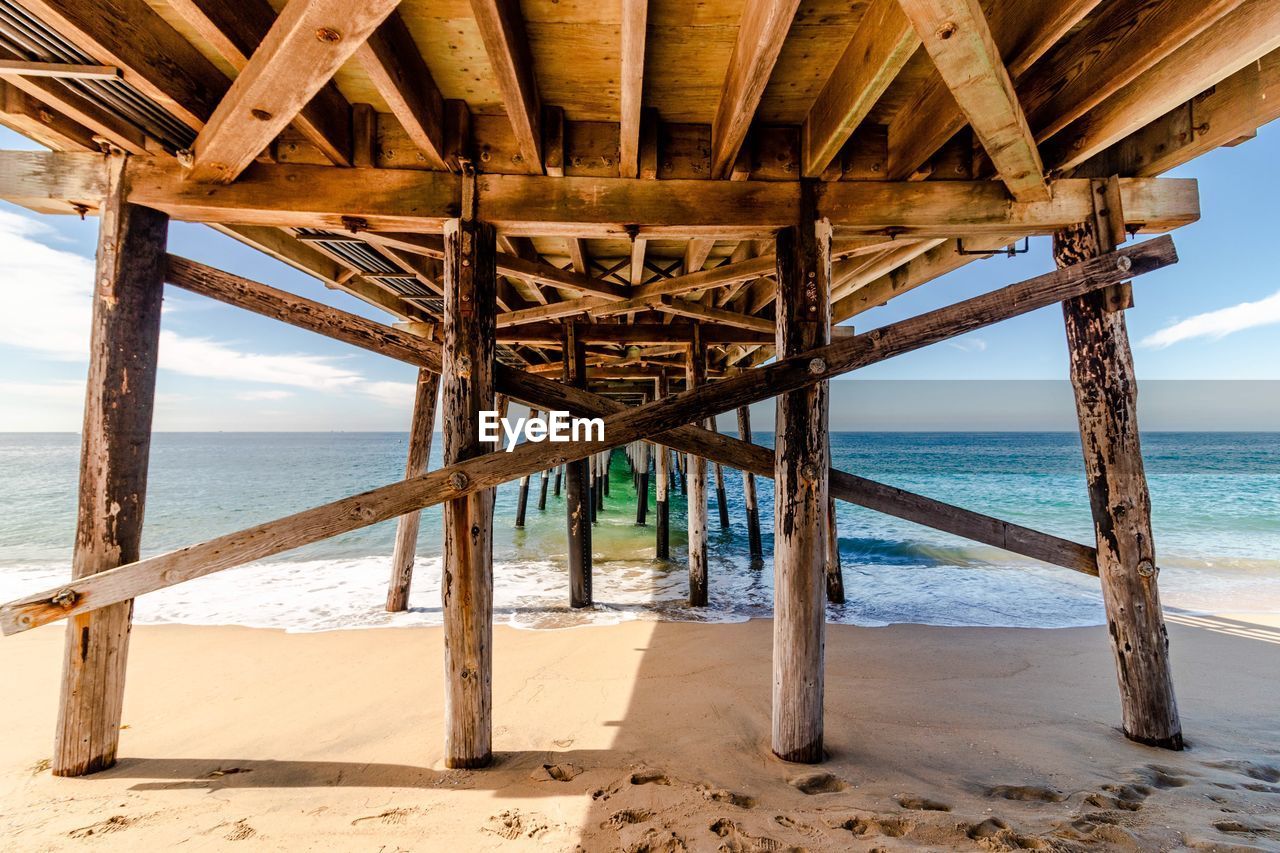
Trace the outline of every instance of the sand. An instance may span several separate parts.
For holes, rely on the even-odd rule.
[[[253,629],[168,626],[135,628],[119,764],[91,778],[55,779],[47,770],[59,678],[62,632],[56,625],[0,641],[0,850],[624,850],[1120,849],[1280,849],[1280,622],[1251,616],[1181,618],[1169,627],[1188,750],[1177,754],[1131,744],[1119,734],[1117,691],[1103,629],[1032,630],[898,626],[886,628],[829,627],[827,661],[827,764],[812,768],[782,764],[768,753],[771,623],[716,625],[643,622],[555,631],[495,630],[495,768],[452,772],[441,765],[441,632],[426,628],[295,634]]]

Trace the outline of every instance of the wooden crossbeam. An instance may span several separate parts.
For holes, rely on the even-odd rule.
[[[530,172],[541,173],[543,168],[541,113],[542,109],[527,35],[519,3],[515,0],[471,0],[471,5],[502,100],[516,139],[520,154]]]
[[[444,99],[405,23],[398,12],[392,12],[356,52],[356,56],[374,86],[430,167],[457,171],[457,163],[450,164],[446,156]]]
[[[129,162],[131,201],[188,221],[336,230],[436,232],[461,204],[460,178],[444,172],[383,169],[336,169],[332,167],[254,163],[235,184],[192,187],[174,162],[137,156]],[[796,211],[800,186],[795,182],[675,180],[485,175],[476,178],[477,200],[489,220],[509,235],[618,236],[633,228],[650,235],[713,233],[739,239],[767,238]],[[1065,179],[1053,182],[1052,201],[1011,205],[1002,186],[989,181],[873,182],[827,182],[818,188],[818,213],[844,234],[888,233],[921,237],[1048,233],[1089,216],[1092,206],[1088,181]],[[1199,213],[1196,181],[1187,179],[1121,179],[1121,187],[1127,224],[1145,231],[1160,231],[1197,220]],[[97,173],[81,181],[101,180],[102,161],[93,155],[61,152],[0,152],[0,199],[33,192],[47,197],[76,172]]]
[[[16,60],[0,60],[0,74],[15,74],[28,77],[47,77],[59,79],[101,80],[122,80],[121,70],[114,66]]]
[[[648,345],[687,344],[691,342],[691,325],[680,323],[579,323],[575,324],[582,339],[588,343],[605,344]],[[563,336],[563,326],[557,322],[546,322],[504,327],[500,316],[497,340],[501,343],[558,344]],[[703,341],[709,344],[763,344],[772,342],[774,334],[714,324],[703,328]]]
[[[94,132],[84,125],[59,112],[49,109],[43,102],[4,80],[0,80],[0,123],[55,150],[92,152],[100,150],[100,146],[94,139]]]
[[[944,81],[935,73],[890,123],[887,177],[893,181],[909,178],[965,126],[966,119]],[[1015,83],[1049,50],[1098,5],[1099,0],[1038,0],[1033,15],[1018,12],[1030,11],[1021,0],[1010,0],[1003,4],[995,4],[989,21],[992,35],[1006,60],[1006,68]]]
[[[737,37],[721,92],[712,129],[712,148],[711,171],[713,177],[726,178],[739,153],[784,43],[799,4],[799,0],[747,0],[741,16]]]
[[[648,12],[648,0],[622,0],[622,14],[620,40],[620,108],[619,139],[619,173],[622,178],[639,178],[639,159],[645,55]]]
[[[195,545],[107,571],[0,606],[0,630],[7,635],[259,559],[495,486],[507,481],[639,439],[656,438],[674,447],[669,432],[726,411],[808,385],[1125,280],[1176,262],[1172,240],[1160,237],[1057,271],[792,357],[666,400],[609,414],[604,419],[604,440],[549,444],[523,443],[508,453],[496,452]],[[497,365],[495,375],[497,391],[541,408],[557,408],[568,388],[545,379]]]
[[[238,71],[242,71],[275,22],[276,13],[267,0],[239,0],[233,3],[222,0],[168,0],[168,4],[196,33],[213,47],[225,61]],[[352,122],[349,105],[334,83],[330,82],[324,85],[301,110],[295,119],[294,126],[332,162],[340,166],[352,166]],[[225,83],[220,91],[224,93],[229,83]]]
[[[366,0],[357,6],[343,0],[292,0],[284,9],[215,110],[194,143],[192,164],[187,177],[196,182],[227,183],[236,179],[260,152],[280,133],[395,8],[399,0]]]
[[[830,166],[840,150],[920,44],[920,40],[897,0],[874,0],[866,9],[848,45],[807,114],[802,131],[802,169],[807,177],[818,177]]]
[[[1157,64],[1047,142],[1044,150],[1046,162],[1053,168],[1066,169],[1076,166],[1223,79],[1280,47],[1280,4],[1269,0],[1246,0],[1240,6]]]
[[[1021,107],[1011,79],[992,36],[979,0],[901,0],[903,9],[915,28],[937,69],[1013,197],[1022,202],[1047,201],[1051,195],[1038,149]]]

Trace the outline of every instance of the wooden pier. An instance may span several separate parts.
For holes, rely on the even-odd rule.
[[[493,488],[520,480],[517,527],[525,523],[532,477],[539,480],[537,511],[564,489],[570,606],[592,605],[591,522],[605,512],[614,448],[634,473],[638,524],[654,526],[656,559],[670,560],[671,492],[687,492],[689,606],[701,607],[717,595],[715,564],[708,559],[708,464],[713,465],[721,531],[745,528],[744,550],[774,563],[773,751],[787,762],[823,761],[824,608],[844,600],[833,502],[849,502],[1099,578],[1115,657],[1125,735],[1139,743],[1181,749],[1138,430],[1133,365],[1123,316],[1151,273],[1178,260],[1165,233],[1200,217],[1197,182],[1158,176],[1214,148],[1240,143],[1280,113],[1280,4],[1271,0],[1169,1],[1157,16],[1141,0],[858,0],[712,0],[699,6],[632,0],[584,5],[476,0],[445,13],[428,1],[2,0],[0,121],[52,150],[0,152],[0,197],[42,213],[101,217],[75,555],[66,584],[0,606],[4,634],[66,619],[67,649],[53,773],[83,776],[115,762],[134,597],[383,521],[399,519],[386,608],[408,607],[421,508],[443,505],[443,567],[447,764],[481,768],[492,757]],[[410,364],[419,374],[404,480],[160,556],[139,559],[163,284],[168,284]],[[1054,304],[1062,306],[1096,533],[1093,544],[1073,542],[833,469],[827,435],[832,378]],[[168,221],[203,222],[385,312],[380,323],[165,252]],[[1023,239],[1052,234],[1057,271],[1008,285],[994,262],[988,294],[858,334],[849,319]],[[605,439],[519,445],[503,453],[478,440],[478,415],[502,401],[605,420]],[[774,450],[752,443],[749,405],[777,398]],[[773,479],[774,536],[765,548],[756,477]],[[743,475],[744,518],[728,516],[724,469]],[[444,467],[427,470],[439,394]],[[735,412],[738,438],[716,432],[714,417]]]

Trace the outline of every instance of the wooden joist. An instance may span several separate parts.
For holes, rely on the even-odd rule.
[[[807,177],[818,177],[828,168],[850,136],[866,116],[921,43],[911,23],[903,13],[899,0],[874,0],[866,9],[856,31],[807,114],[802,131],[802,173]]]
[[[1004,64],[978,0],[901,0],[903,9],[914,26],[937,69],[1012,196],[1020,202],[1042,202],[1051,198],[1040,155],[1009,74]]]
[[[129,164],[132,202],[159,209],[182,221],[323,228],[338,231],[435,231],[461,204],[460,178],[447,173],[388,169],[358,169],[254,163],[234,184],[197,186],[183,179],[182,168],[170,161],[134,157]],[[768,237],[798,208],[797,182],[674,180],[483,175],[476,178],[477,201],[491,223],[509,235],[622,236],[632,228],[651,235],[715,234],[740,239]],[[1011,205],[1002,187],[989,181],[829,182],[819,188],[818,211],[839,232],[851,234],[887,233],[923,237],[1048,233],[1085,217],[1092,208],[1088,181],[1065,179],[1054,182],[1051,201]],[[87,154],[52,152],[0,152],[0,198],[51,197],[76,172],[85,183],[101,179],[102,159]],[[1121,179],[1122,201],[1129,226],[1157,232],[1195,221],[1199,215],[1196,182],[1188,179]]]
[[[221,101],[194,143],[189,179],[196,182],[227,183],[235,180],[269,143],[280,133],[395,8],[399,0],[368,0],[356,6],[342,0],[294,0],[285,7]]]
[[[275,22],[276,15],[268,0],[238,0],[234,3],[223,0],[168,0],[168,4],[197,34],[211,45],[225,61],[238,71],[242,71]],[[321,87],[295,118],[294,127],[336,166],[354,166],[352,147],[353,130],[350,106],[334,84],[330,81]],[[220,91],[224,93],[229,83],[225,83]]]
[[[0,607],[0,632],[11,634],[354,530],[444,501],[456,499],[542,469],[644,438],[661,437],[662,444],[673,445],[672,437],[663,434],[722,412],[793,390],[1131,278],[1177,261],[1171,239],[1161,236],[1082,263],[810,351],[648,406],[630,408],[605,417],[604,442],[587,441],[552,444],[523,443],[509,453],[492,453],[397,483],[226,535],[210,541],[98,574],[63,587],[28,596]],[[563,385],[496,364],[496,388],[523,402],[545,408],[566,408],[561,395],[570,392]]]
[[[799,0],[747,0],[743,8],[736,40],[722,88],[712,129],[711,175],[716,178],[726,178],[740,151],[783,45],[799,4]]]
[[[619,176],[626,178],[639,178],[639,158],[648,8],[648,0],[621,0],[622,16],[620,38],[620,75]]]
[[[692,337],[689,323],[673,323],[669,324],[640,322],[628,324],[610,323],[588,323],[578,322],[577,327],[584,342],[596,344],[657,345],[690,343]],[[554,321],[509,327],[499,326],[497,334],[499,342],[555,345],[560,341],[562,325]],[[772,343],[773,334],[713,324],[703,329],[703,340],[709,344],[728,344],[732,343],[753,344]]]
[[[515,0],[471,0],[471,7],[509,120],[516,139],[520,157],[530,172],[543,173],[542,108],[526,31],[519,3]]]
[[[0,123],[55,150],[92,152],[100,149],[92,130],[58,111],[49,108],[37,98],[4,80],[0,80]]]
[[[121,70],[114,66],[16,60],[0,60],[0,74],[14,74],[27,77],[47,77],[59,79],[98,80],[118,80],[122,78]]]
[[[411,140],[432,168],[458,170],[457,162],[450,163],[446,158],[444,99],[406,25],[398,12],[392,12],[356,52],[356,56],[365,72]]]

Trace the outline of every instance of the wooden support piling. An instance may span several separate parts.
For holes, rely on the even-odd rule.
[[[1167,633],[1159,599],[1149,493],[1142,460],[1136,406],[1137,385],[1123,309],[1128,305],[1126,288],[1112,286],[1063,301],[1069,357],[1097,543],[1097,563],[1111,643],[1116,662],[1121,697],[1124,734],[1142,744],[1178,750],[1184,746],[1170,668]],[[1105,217],[1101,228],[1096,219],[1054,234],[1054,256],[1060,268],[1113,249],[1114,236],[1124,230],[1106,227]]]
[[[826,530],[826,588],[827,602],[835,604],[844,604],[846,600],[839,547],[839,540],[836,513],[836,507],[834,495],[829,494]]]
[[[144,514],[169,216],[127,203],[128,189],[124,174],[125,156],[109,157],[107,193],[101,209],[91,329],[90,358],[83,427],[78,511],[72,572],[77,579],[137,561]],[[52,771],[55,776],[81,776],[113,766],[117,753],[133,604],[128,600],[69,618]]]
[[[530,475],[526,474],[520,478],[517,499],[515,522],[516,529],[523,529],[526,521],[526,511],[528,500],[530,480]],[[535,409],[531,409],[528,416],[530,420],[536,420],[539,412]]]
[[[686,479],[688,486],[687,516],[689,565],[689,604],[695,607],[706,606],[708,601],[707,497],[706,460],[699,456],[688,457]],[[702,345],[699,324],[694,324],[692,342],[687,351],[686,372],[686,385],[689,390],[697,389],[706,383],[706,360],[705,349]]]
[[[663,445],[655,445],[656,456],[655,461],[655,529],[656,537],[655,557],[660,560],[668,560],[670,555],[669,539],[669,492],[672,487],[670,457],[671,450]],[[665,399],[669,390],[669,383],[665,371],[655,379],[655,399],[660,400]]]
[[[427,470],[431,449],[440,375],[422,368],[419,372],[411,426],[405,478],[417,477]],[[407,609],[415,559],[420,522],[420,510],[401,516],[398,520],[392,563],[392,570],[386,605],[388,612],[400,612]]]
[[[634,457],[636,464],[636,500],[637,508],[636,525],[645,525],[647,520],[649,491],[649,469],[650,465],[649,456],[652,446],[646,441],[641,441],[635,444]],[[650,396],[646,393],[643,398],[644,405],[650,402]]]
[[[540,483],[538,503],[538,511],[545,511],[547,502],[548,488],[550,477],[550,469],[545,468],[541,471],[540,478]]]
[[[599,507],[603,512],[604,506],[604,498],[610,496],[610,473],[612,454],[612,449],[599,453],[599,464],[600,478],[602,481],[602,487],[599,502]]]
[[[749,552],[752,558],[763,558],[763,552],[755,477],[753,472],[743,469],[743,478],[744,503],[748,530]],[[740,440],[752,444],[749,407],[744,406],[737,409],[738,432]]]
[[[562,482],[565,467],[564,465],[556,466],[554,478],[553,494],[556,498],[561,496]]]
[[[823,381],[777,397],[775,472],[773,702],[772,750],[785,761],[812,763],[823,761],[824,568],[826,564],[828,453],[827,381]],[[830,342],[830,225],[809,213],[795,226],[779,230],[776,248],[778,288],[776,346],[779,358],[794,356]],[[811,210],[813,186],[806,182],[803,209]]]
[[[495,489],[489,488],[444,503],[444,546],[442,588],[445,670],[445,766],[452,768],[485,767],[491,760],[492,592],[492,514]],[[444,333],[442,391],[444,463],[449,465],[486,454],[491,448],[479,439],[479,412],[493,401],[496,303],[495,232],[489,224],[464,218],[447,221],[444,231]]]
[[[591,519],[594,502],[591,491],[589,470],[591,457],[566,463],[563,467],[566,481],[565,496],[568,542],[569,598],[571,608],[589,607],[592,602],[592,538]],[[575,326],[570,323],[565,325],[563,384],[575,388],[586,388],[585,347],[577,335]],[[561,475],[557,470],[557,494]]]
[[[724,530],[728,530],[730,525],[725,486],[724,471],[721,463],[715,461],[714,466],[716,485],[716,493],[720,527]],[[706,429],[712,432],[718,432],[716,418],[707,418]]]

